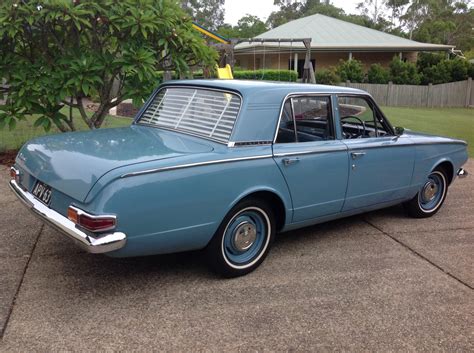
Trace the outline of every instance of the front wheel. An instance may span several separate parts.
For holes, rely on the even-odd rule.
[[[275,233],[275,222],[274,215],[271,208],[263,201],[256,199],[248,199],[242,201],[238,204],[227,214],[207,248],[207,257],[212,268],[220,274],[226,277],[234,277],[244,275],[256,269],[263,261],[267,255]]]
[[[430,217],[437,213],[444,201],[447,193],[448,187],[447,177],[446,174],[442,168],[438,168],[431,172],[421,189],[413,199],[405,203],[404,206],[409,215],[416,218],[423,218]]]

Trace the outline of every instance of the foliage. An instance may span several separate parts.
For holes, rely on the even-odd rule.
[[[290,70],[245,70],[239,71],[235,70],[233,74],[235,79],[261,80],[275,81],[296,82],[297,78],[297,72]]]
[[[0,111],[0,125],[8,125],[12,130],[18,121],[33,113],[37,115],[36,125],[49,129],[54,124],[60,131],[75,130],[73,108],[78,108],[81,117],[90,129],[97,128],[101,126],[109,109],[130,98],[138,104],[151,93],[159,79],[157,70],[172,69],[180,73],[186,72],[190,65],[200,64],[211,67],[215,64],[216,52],[209,48],[193,28],[189,19],[174,0],[125,0],[121,1],[107,0],[96,1],[92,0],[71,1],[67,0],[35,1],[21,2],[10,0],[0,2],[0,76],[6,79],[9,85],[7,103]],[[100,104],[97,111],[91,116],[86,115],[84,97],[97,96]],[[70,107],[68,114],[62,109],[65,105]]]
[[[368,72],[367,73],[367,79],[368,83],[380,84],[384,84],[388,83],[390,78],[390,74],[388,70],[381,65],[379,64],[372,64],[369,68]]]
[[[228,24],[225,24],[218,29],[218,33],[223,36],[227,38],[252,38],[257,36],[267,31],[268,29],[265,23],[256,16],[247,14],[241,18],[236,26],[232,26]]]
[[[332,85],[336,85],[341,82],[341,78],[337,75],[333,69],[319,69],[321,70],[317,70],[315,74],[317,84],[321,84]]]
[[[340,60],[336,69],[336,73],[340,78],[343,82],[348,80],[355,83],[360,83],[364,81],[364,72],[362,62],[358,60],[353,59],[348,61]]]
[[[224,16],[225,12],[224,7],[225,0],[181,0],[181,5],[184,10],[197,22],[201,25],[211,30],[216,30],[224,24]]]
[[[424,42],[455,45],[459,50],[468,51],[474,47],[474,37],[471,30],[474,26],[474,11],[468,0],[418,0],[411,2],[406,12],[400,18],[409,32],[409,37],[415,40]]]
[[[423,52],[418,54],[417,60],[416,64],[419,72],[422,73],[425,68],[433,66],[437,64],[446,58],[446,54],[442,53],[431,53]]]
[[[398,84],[407,84],[418,85],[420,82],[420,75],[418,74],[416,65],[410,62],[406,62],[402,61],[399,57],[395,56],[390,63],[389,68],[390,66],[390,79],[393,83]]]
[[[442,60],[437,63],[433,65],[424,67],[421,73],[422,77],[421,77],[423,85],[428,83],[437,84],[442,83],[459,81],[466,80],[472,73],[474,65],[466,60],[458,58],[448,60]]]

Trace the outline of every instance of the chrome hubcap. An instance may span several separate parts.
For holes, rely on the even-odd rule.
[[[423,196],[424,201],[427,202],[433,200],[437,194],[438,190],[438,185],[432,181],[428,181],[423,188],[422,194]]]
[[[257,237],[257,231],[255,225],[248,222],[241,222],[236,229],[234,237],[233,242],[234,247],[239,251],[244,251],[250,248],[254,243]]]

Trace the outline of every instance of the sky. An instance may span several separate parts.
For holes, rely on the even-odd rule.
[[[239,19],[247,14],[249,14],[257,16],[265,22],[267,18],[272,11],[278,10],[278,7],[273,5],[274,0],[225,0],[225,22],[234,25],[236,25]],[[357,13],[356,6],[361,0],[331,0],[331,4],[338,7],[343,8],[346,13]]]

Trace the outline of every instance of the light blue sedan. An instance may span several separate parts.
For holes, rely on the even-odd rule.
[[[468,174],[461,167],[467,160],[466,142],[458,140],[405,131],[401,128],[393,128],[369,94],[360,90],[331,86],[240,81],[191,80],[164,83],[155,91],[129,127],[62,134],[37,138],[22,147],[11,170],[10,188],[35,214],[64,233],[88,251],[118,257],[141,256],[204,249],[213,268],[225,276],[244,275],[260,265],[268,253],[275,234],[355,214],[403,203],[409,215],[416,217],[433,216],[443,204],[450,184],[456,177]]]

